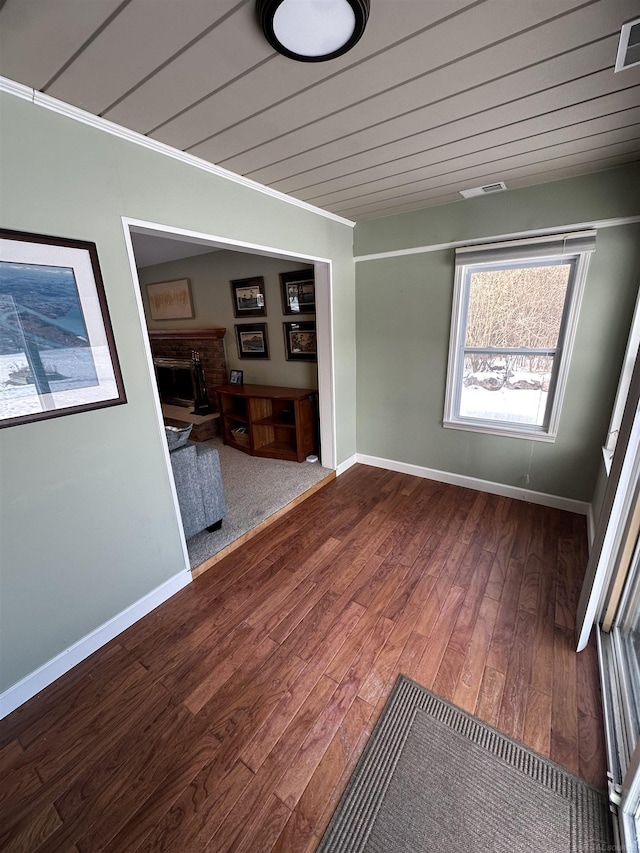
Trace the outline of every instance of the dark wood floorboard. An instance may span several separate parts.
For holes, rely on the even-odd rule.
[[[606,770],[600,689],[594,644],[578,656],[574,651],[575,611],[587,555],[585,519],[560,511],[360,465],[336,479],[0,723],[0,850],[24,853],[203,853],[313,853],[399,672],[404,674],[601,787]]]

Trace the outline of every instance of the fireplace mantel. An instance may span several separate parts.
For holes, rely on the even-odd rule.
[[[158,340],[211,339],[223,339],[226,332],[226,328],[218,327],[220,328],[203,328],[181,329],[153,330],[149,330],[148,334],[151,341]]]

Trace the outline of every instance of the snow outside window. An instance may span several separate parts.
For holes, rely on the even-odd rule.
[[[556,436],[581,297],[590,254],[595,249],[595,232],[581,232],[460,249],[456,251],[456,274],[444,418],[444,427],[553,441]]]

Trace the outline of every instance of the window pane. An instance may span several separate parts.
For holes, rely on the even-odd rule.
[[[640,735],[640,540],[635,547],[626,584],[624,605],[618,613],[614,621],[614,626],[619,634],[620,640],[621,657],[620,664],[627,673],[623,683],[630,690],[630,695],[625,696],[632,735],[637,740]]]
[[[558,341],[568,282],[572,263],[531,267],[487,270],[474,272],[470,275],[468,314],[465,345],[469,347],[511,347],[556,348]]]
[[[543,426],[554,357],[505,354],[465,354],[459,414],[463,417],[532,425]]]

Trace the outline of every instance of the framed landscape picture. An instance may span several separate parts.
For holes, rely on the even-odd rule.
[[[266,316],[266,308],[264,284],[264,277],[254,277],[252,278],[231,281],[231,286],[234,314],[236,318],[256,316]]]
[[[257,324],[251,324],[235,325],[236,336],[239,358],[244,359],[269,359],[267,326],[264,322]]]
[[[312,313],[316,312],[314,270],[312,269],[284,273],[280,273],[280,278],[283,308],[283,314],[290,315]]]
[[[306,322],[286,322],[283,324],[284,328],[286,359],[298,361],[317,361],[317,356],[316,321],[308,321]]]
[[[90,242],[10,231],[0,229],[0,428],[125,403],[126,399],[99,266],[96,245]]]
[[[189,278],[171,281],[154,283],[146,285],[151,319],[158,320],[191,319],[194,315]]]

